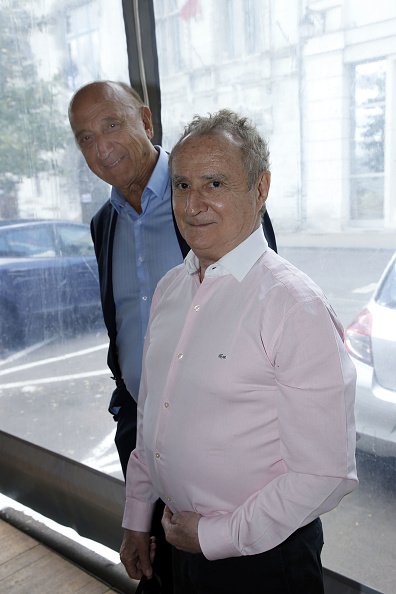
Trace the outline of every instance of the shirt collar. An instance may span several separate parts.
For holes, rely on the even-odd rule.
[[[250,236],[232,250],[226,254],[216,262],[209,266],[205,272],[205,276],[210,277],[222,276],[228,274],[232,274],[241,283],[253,266],[268,248],[268,245],[263,232],[262,225],[256,230]],[[199,270],[200,266],[198,258],[191,249],[185,259],[185,267],[189,275],[196,274]]]
[[[159,154],[156,165],[144,190],[143,195],[147,193],[147,189],[150,194],[160,198],[161,199],[165,198],[167,194],[167,189],[170,184],[170,180],[168,170],[168,155],[162,147],[156,145],[155,147]],[[119,215],[124,207],[128,204],[124,196],[113,186],[111,190],[110,201],[112,205]]]
[[[156,196],[160,197],[162,200],[166,193],[167,188],[170,184],[170,181],[168,169],[168,155],[164,149],[157,145],[155,147],[159,154],[158,160],[146,187],[148,189]]]

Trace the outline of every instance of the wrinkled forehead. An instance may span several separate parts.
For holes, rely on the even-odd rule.
[[[224,158],[225,160],[232,155],[235,158],[243,158],[241,139],[236,138],[229,132],[225,130],[218,130],[205,134],[196,133],[192,132],[184,138],[177,144],[172,152],[171,166],[171,170],[174,171],[174,165],[183,160],[195,160],[196,156],[204,156],[208,159],[215,158]]]
[[[224,129],[216,129],[208,133],[192,132],[185,137],[180,143],[180,147],[187,146],[193,144],[199,147],[204,146],[215,148],[216,147],[226,149],[230,147],[237,148],[241,148],[241,140],[237,138],[230,132]]]
[[[98,110],[107,110],[115,112],[128,110],[139,111],[139,106],[132,96],[123,89],[114,84],[108,84],[95,83],[85,87],[76,93],[70,105],[69,112],[71,123],[75,120],[80,117]]]

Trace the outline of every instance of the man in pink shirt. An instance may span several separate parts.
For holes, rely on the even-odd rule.
[[[174,210],[179,230],[191,248],[183,264],[165,274],[154,294],[145,345],[138,408],[138,440],[128,464],[121,558],[131,578],[151,577],[155,545],[149,539],[150,518],[158,496],[167,504],[162,521],[167,540],[173,545],[175,594],[323,594],[323,583],[320,556],[323,543],[320,515],[334,508],[344,495],[356,488],[354,411],[355,371],[343,345],[343,329],[321,290],[303,273],[268,248],[260,225],[270,184],[267,146],[253,125],[233,112],[223,110],[209,117],[194,117],[170,155]]]

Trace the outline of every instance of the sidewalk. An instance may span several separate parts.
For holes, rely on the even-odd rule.
[[[375,249],[396,250],[396,231],[392,230],[388,231],[369,231],[362,229],[340,233],[319,233],[295,232],[291,233],[277,232],[275,227],[277,245],[280,247],[287,247],[340,248],[368,248]]]

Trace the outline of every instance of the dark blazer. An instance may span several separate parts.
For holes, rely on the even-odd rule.
[[[108,200],[95,215],[91,222],[91,233],[95,249],[99,273],[100,290],[104,321],[108,332],[109,340],[109,345],[107,361],[116,383],[116,387],[112,395],[109,407],[109,411],[119,423],[117,428],[116,443],[119,453],[122,466],[125,474],[130,451],[134,448],[134,441],[131,436],[131,432],[136,432],[136,407],[132,397],[127,390],[123,380],[117,354],[116,337],[116,319],[112,280],[112,266],[114,237],[118,214]],[[266,212],[263,218],[263,227],[265,236],[270,247],[276,251],[276,241],[270,218]],[[180,234],[173,215],[175,231],[183,258],[187,255],[190,248]],[[122,409],[128,409],[128,419],[121,419],[127,415],[122,415]],[[121,420],[125,429],[121,427]],[[128,444],[124,447],[124,440]]]

